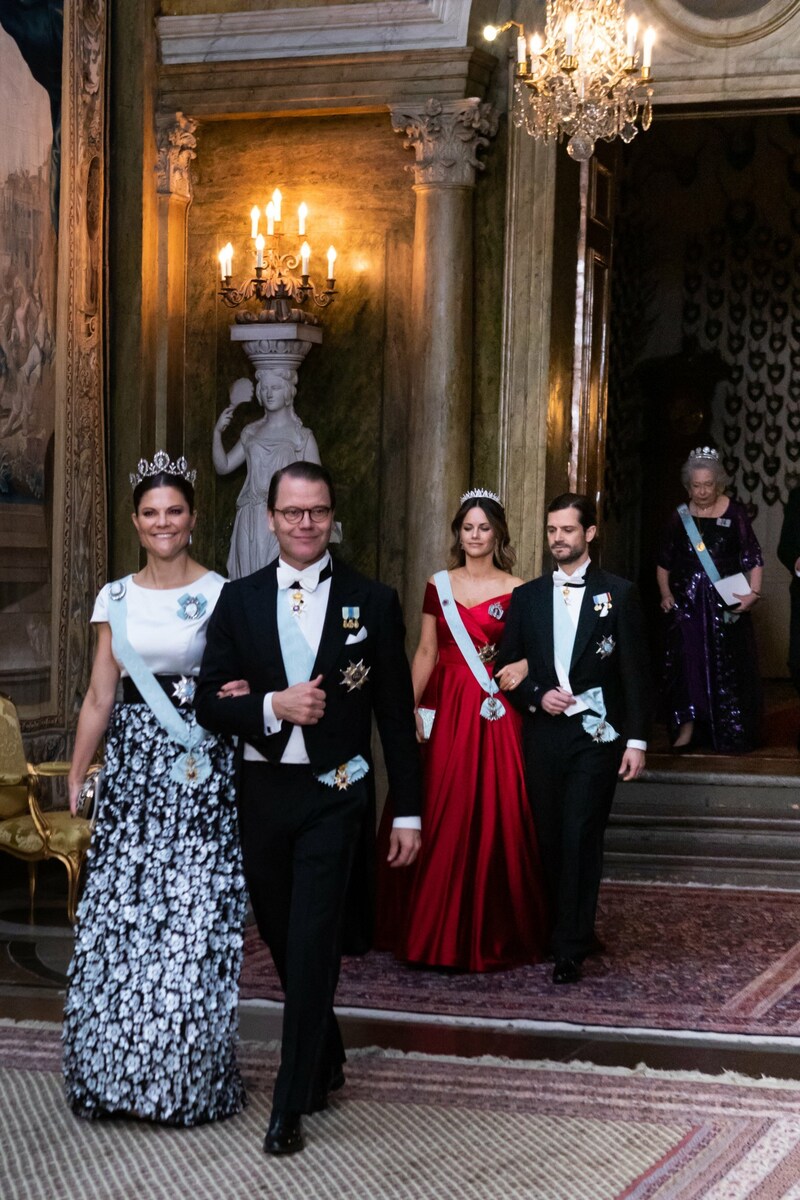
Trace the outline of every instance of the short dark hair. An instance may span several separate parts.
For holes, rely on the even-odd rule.
[[[267,507],[270,512],[274,513],[279,485],[284,477],[299,479],[314,483],[324,483],[329,491],[330,503],[332,510],[336,507],[335,491],[331,475],[326,468],[317,463],[299,460],[279,469],[273,474],[268,490]]]
[[[510,572],[516,561],[516,555],[510,544],[510,537],[503,505],[487,497],[465,499],[461,504],[451,523],[453,540],[450,551],[451,557],[450,564],[451,570],[465,565],[466,556],[460,540],[461,529],[467,514],[473,507],[481,509],[492,528],[496,539],[493,555],[494,565],[503,571]]]
[[[548,514],[570,508],[575,508],[579,515],[579,520],[584,530],[597,525],[597,506],[587,495],[567,492],[558,496],[551,501],[547,509]]]
[[[183,475],[177,475],[166,472],[161,472],[144,478],[135,486],[133,493],[134,512],[138,513],[142,497],[150,490],[161,487],[172,487],[181,492],[187,502],[191,513],[195,512],[195,497],[193,485]]]

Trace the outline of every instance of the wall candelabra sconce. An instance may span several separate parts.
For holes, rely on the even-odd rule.
[[[218,293],[227,307],[236,308],[253,299],[263,306],[260,311],[245,311],[236,315],[235,320],[238,324],[289,322],[319,325],[319,317],[301,307],[310,301],[318,308],[326,308],[336,296],[335,262],[338,254],[332,245],[328,248],[326,286],[318,292],[310,276],[311,246],[304,239],[298,251],[281,252],[281,243],[284,236],[282,216],[282,193],[276,188],[265,210],[266,236],[260,232],[261,211],[256,205],[250,211],[251,235],[255,249],[254,275],[238,287],[232,284],[233,246],[229,241],[218,254],[222,285]],[[298,206],[297,237],[305,239],[308,209],[304,202]]]

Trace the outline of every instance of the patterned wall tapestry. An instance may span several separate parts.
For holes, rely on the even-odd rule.
[[[715,406],[712,431],[738,495],[756,517],[760,506],[785,502],[788,492],[800,482],[800,205],[789,212],[785,228],[777,229],[751,201],[731,201],[722,223],[687,241],[684,280],[683,334],[705,348],[718,351],[729,372],[720,401]]]

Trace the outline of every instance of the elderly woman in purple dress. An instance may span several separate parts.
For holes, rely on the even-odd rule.
[[[664,696],[675,751],[684,752],[699,744],[709,744],[720,753],[743,753],[757,745],[761,712],[761,698],[755,642],[749,611],[760,599],[763,568],[763,555],[744,506],[724,493],[726,480],[717,452],[707,446],[693,450],[682,470],[682,481],[690,498],[672,514],[663,536],[656,570],[662,609],[668,616],[664,680]],[[729,592],[729,603],[722,597]]]

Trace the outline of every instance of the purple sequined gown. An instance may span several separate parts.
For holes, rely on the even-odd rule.
[[[664,693],[668,722],[673,732],[685,722],[695,721],[695,739],[701,743],[710,741],[715,750],[724,753],[744,753],[758,743],[761,712],[761,693],[755,642],[750,614],[743,614],[734,623],[725,622],[719,598],[699,560],[676,509],[665,528],[659,555],[659,565],[668,571],[675,606],[667,616]],[[732,499],[722,518],[694,518],[710,554],[722,577],[763,565],[762,553],[743,504]]]

